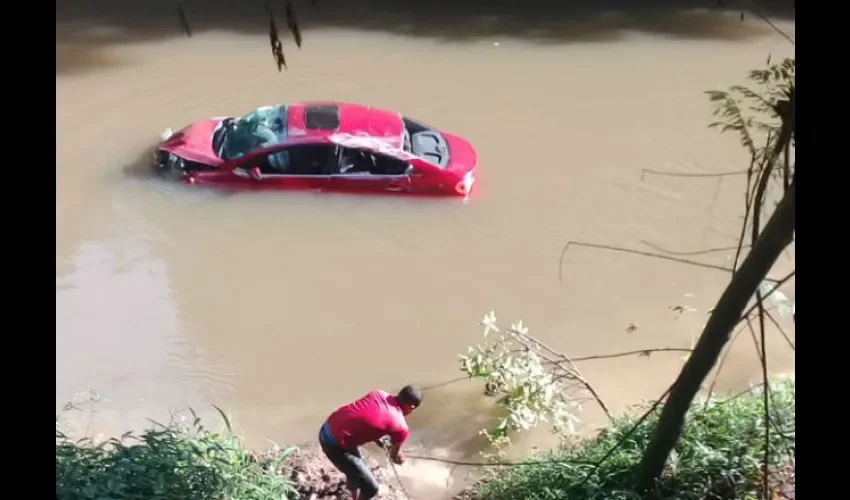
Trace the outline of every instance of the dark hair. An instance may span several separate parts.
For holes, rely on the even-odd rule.
[[[401,405],[411,406],[416,407],[420,406],[423,400],[423,395],[422,390],[417,386],[411,385],[407,385],[401,389],[396,396],[396,398]]]

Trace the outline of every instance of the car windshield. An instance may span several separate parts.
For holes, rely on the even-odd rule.
[[[220,153],[221,157],[228,160],[239,158],[257,149],[268,147],[284,142],[287,137],[287,126],[286,121],[287,109],[285,105],[259,107],[246,115],[225,122],[223,142]]]

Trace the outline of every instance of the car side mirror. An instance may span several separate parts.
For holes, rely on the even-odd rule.
[[[262,180],[263,176],[262,175],[261,169],[258,167],[253,167],[250,171],[250,175],[253,180],[258,181]]]

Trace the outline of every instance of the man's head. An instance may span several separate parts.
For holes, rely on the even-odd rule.
[[[405,415],[409,414],[420,406],[423,400],[423,394],[421,389],[417,386],[411,385],[407,385],[400,390],[396,396],[396,399]]]

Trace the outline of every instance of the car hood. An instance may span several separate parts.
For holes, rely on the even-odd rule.
[[[214,152],[212,142],[213,134],[223,119],[210,119],[198,122],[176,132],[160,144],[159,149],[173,154],[187,160],[213,166],[219,166],[224,161]]]

